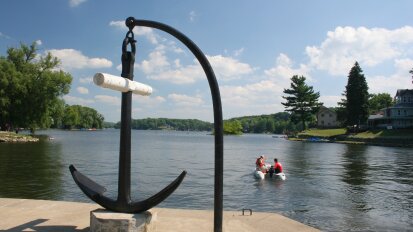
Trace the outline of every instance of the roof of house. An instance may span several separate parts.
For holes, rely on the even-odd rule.
[[[411,108],[413,107],[413,103],[399,103],[397,104],[396,104],[393,106],[387,108],[385,109],[392,108]]]
[[[377,115],[369,115],[368,119],[370,120],[375,119],[382,118],[385,116],[381,115],[375,114]]]
[[[396,98],[398,96],[402,96],[408,94],[409,94],[413,95],[413,89],[398,89],[396,94]]]
[[[322,106],[318,109],[320,110],[316,113],[318,114],[327,112],[332,113],[336,113],[334,109],[332,108],[328,108],[324,106]]]

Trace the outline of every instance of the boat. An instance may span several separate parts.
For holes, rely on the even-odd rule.
[[[255,170],[254,173],[253,172],[255,178],[258,179],[262,180],[266,178],[269,178],[278,180],[282,180],[282,181],[286,180],[286,176],[283,172],[275,174],[272,172],[271,171],[271,166],[270,164],[266,164],[267,170],[269,170],[268,172],[264,173],[263,172],[259,170]]]
[[[288,138],[287,135],[273,135],[272,138],[283,138],[287,139]]]

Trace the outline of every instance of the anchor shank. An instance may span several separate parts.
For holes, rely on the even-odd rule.
[[[119,169],[118,184],[118,197],[117,201],[122,205],[127,206],[131,201],[130,189],[131,187],[131,118],[132,92],[130,91],[122,94],[121,117],[120,140]],[[133,51],[124,51],[122,55],[122,72],[121,76],[130,80],[133,80],[133,69],[135,58],[134,54],[135,50],[134,41],[126,37],[123,43],[123,48],[125,48],[129,42],[130,43]]]
[[[118,202],[124,204],[131,202],[130,190],[131,182],[131,108],[132,92],[122,93],[121,123],[120,136],[120,144],[119,167],[118,192]]]

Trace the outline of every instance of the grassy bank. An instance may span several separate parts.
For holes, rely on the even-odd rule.
[[[351,144],[364,144],[386,146],[394,146],[409,147],[413,147],[413,129],[404,129],[382,130],[371,130],[359,133],[355,133],[347,134],[345,128],[340,128],[338,129],[311,129],[298,133],[297,138],[293,138],[289,140],[307,141],[316,142],[331,142]],[[314,140],[314,138],[318,138],[321,140]]]
[[[298,133],[298,137],[315,137],[328,138],[340,135],[345,135],[346,133],[346,129],[344,128],[340,128],[336,129],[309,129],[302,132]]]
[[[0,131],[0,142],[35,142],[39,141],[39,139],[28,135],[17,134],[13,132],[8,132]]]

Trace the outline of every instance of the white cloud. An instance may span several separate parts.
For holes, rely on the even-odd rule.
[[[291,80],[290,80],[293,75],[303,75],[310,78],[309,69],[306,65],[300,64],[298,68],[294,68],[291,60],[286,54],[280,54],[277,58],[274,67],[268,69],[263,71],[263,76],[258,80],[254,82],[236,86],[232,85],[225,85],[220,87],[223,105],[226,110],[223,112],[231,112],[231,115],[226,115],[226,117],[230,117],[248,115],[269,114],[271,113],[284,111],[284,107],[280,103],[285,101],[282,97],[284,88],[289,88]]]
[[[176,68],[180,68],[181,67],[180,60],[179,59],[175,59],[174,62]]]
[[[413,66],[413,59],[397,59],[394,61],[394,65],[396,72],[393,74],[388,76],[380,75],[366,78],[368,83],[370,93],[381,93],[385,92],[390,94],[393,96],[396,92],[397,89],[404,89],[409,88],[412,84],[412,78],[409,72]]]
[[[329,31],[325,40],[318,46],[310,46],[306,47],[306,52],[310,59],[310,65],[318,69],[327,71],[333,75],[347,75],[353,64],[357,61],[363,66],[372,67],[389,60],[408,55],[407,53],[413,51],[409,49],[413,43],[413,27],[406,26],[398,29],[392,30],[381,28],[373,28],[371,29],[363,27],[356,28],[350,27],[338,27],[333,31]]]
[[[82,77],[84,78],[79,78],[79,82],[84,84],[88,84],[93,82],[93,78],[91,77]]]
[[[285,88],[287,88],[289,85],[291,77],[295,75],[304,76],[308,79],[306,80],[311,80],[310,70],[307,65],[301,64],[300,64],[299,68],[293,68],[293,63],[290,58],[286,55],[282,53],[277,57],[275,66],[269,69],[265,70],[264,69],[264,74],[275,82],[276,84]]]
[[[121,98],[107,95],[97,95],[93,98],[95,98],[97,102],[100,102],[108,104],[117,106],[121,105]]]
[[[176,64],[172,67],[163,52],[155,51],[150,54],[149,60],[145,60],[138,66],[151,79],[168,81],[175,84],[190,84],[195,82],[200,79],[205,78],[205,74],[198,61],[195,58],[192,64],[186,66],[182,65],[179,59],[175,59],[172,63]],[[213,69],[217,79],[225,81],[229,80],[238,79],[243,76],[253,73],[253,68],[248,64],[240,62],[237,60],[230,57],[225,57],[221,55],[207,57]]]
[[[160,105],[166,101],[164,97],[160,96],[145,96],[133,95],[132,116],[134,118],[142,118],[143,115],[146,115],[143,117],[158,117],[156,118],[163,117],[158,114],[158,113],[161,108]]]
[[[197,15],[195,11],[191,11],[189,14],[189,18],[191,22],[194,22]]]
[[[194,97],[183,94],[178,94],[174,93],[168,95],[168,99],[171,99],[176,105],[183,106],[198,106],[202,105],[204,101],[202,99],[200,96],[196,96]]]
[[[87,0],[69,0],[69,4],[71,7],[75,7],[86,1]]]
[[[195,82],[196,80],[201,79],[204,74],[200,66],[201,65],[189,65],[187,66],[183,66],[179,68],[175,69],[170,69],[163,72],[158,73],[154,74],[148,76],[149,79],[167,81],[176,84],[190,84]]]
[[[143,60],[137,67],[141,69],[146,74],[150,74],[154,72],[156,70],[163,70],[170,65],[165,55],[165,51],[161,50],[155,50],[149,54],[149,59],[147,60]]]
[[[72,105],[79,105],[86,106],[91,104],[95,102],[94,100],[90,99],[86,99],[72,96],[68,95],[65,95],[63,98],[67,104]]]
[[[164,97],[160,96],[143,96],[133,95],[133,100],[134,104],[135,102],[139,104],[139,106],[144,106],[148,107],[148,106],[152,107],[157,106],[166,101]]]
[[[250,74],[253,72],[253,68],[248,64],[247,63],[243,63],[233,58],[220,55],[215,55],[217,56],[207,56],[208,59],[211,64],[211,65],[214,70],[217,79],[222,80],[228,80],[239,79],[241,76]]]
[[[46,53],[49,52],[54,56],[58,58],[61,62],[61,68],[65,70],[81,69],[90,68],[108,68],[112,66],[112,62],[111,61],[104,58],[90,58],[82,54],[82,52],[77,50],[71,49],[53,49],[51,50],[47,50]]]
[[[280,112],[284,110],[282,105],[279,103],[283,100],[280,93],[283,90],[272,80],[263,80],[258,82],[250,84],[239,86],[229,86],[229,85],[220,87],[223,106],[225,115],[223,117],[228,118],[238,116],[268,114],[276,112]]]
[[[234,51],[234,56],[237,57],[241,55],[244,51],[244,48],[240,48],[240,49]]]
[[[78,93],[83,94],[88,94],[89,92],[89,90],[87,88],[83,87],[77,87],[77,89]]]
[[[319,102],[324,103],[322,104],[326,107],[337,107],[338,105],[337,103],[342,101],[340,100],[344,98],[344,96],[338,95],[340,96],[336,96],[330,95],[331,96],[325,95],[320,95]]]
[[[41,46],[42,45],[42,41],[41,40],[37,40],[35,41],[36,45]]]
[[[258,82],[241,86],[232,86],[228,85],[220,87],[223,100],[226,104],[234,106],[243,107],[247,107],[253,105],[259,104],[262,102],[268,103],[268,100],[275,102],[277,97],[282,92],[283,88],[275,83],[273,80],[263,80]]]
[[[8,36],[1,32],[0,33],[0,38],[3,38],[10,39],[12,38]]]

